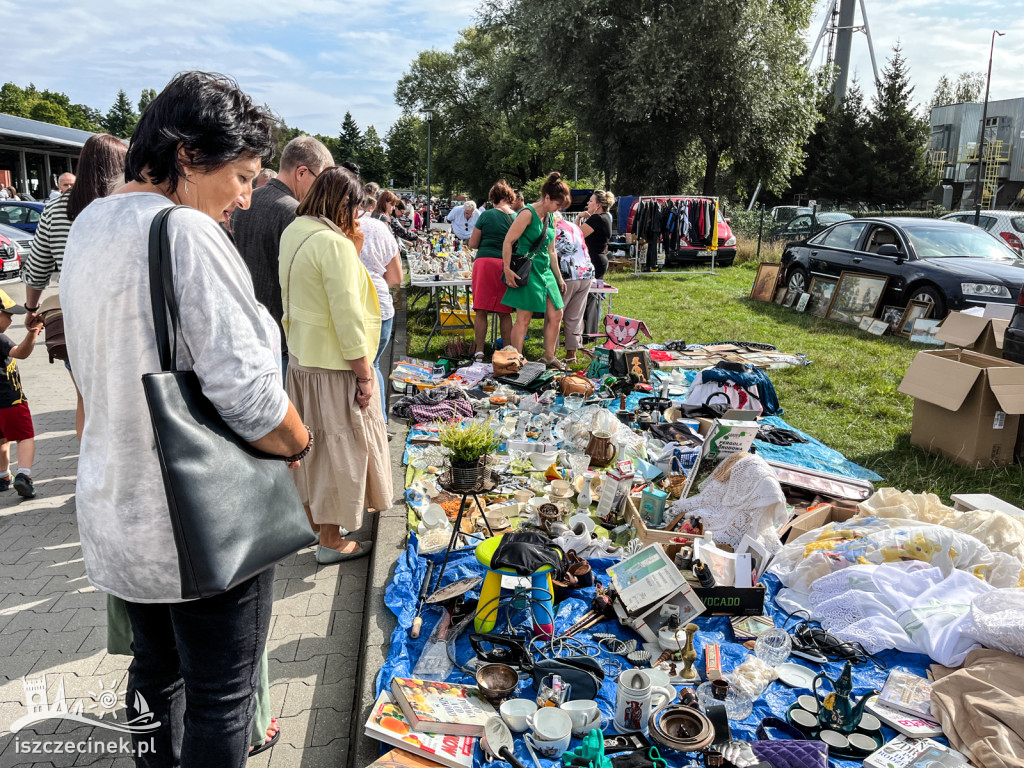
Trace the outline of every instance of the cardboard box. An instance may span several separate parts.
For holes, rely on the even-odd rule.
[[[1004,500],[990,494],[952,494],[951,498],[955,511],[988,510],[995,510],[1017,518],[1024,519],[1024,511]]]
[[[744,588],[738,588],[727,586],[718,586],[709,588],[699,587],[692,588],[696,596],[700,599],[705,608],[705,616],[733,616],[764,615],[765,585],[759,584],[752,587]]]
[[[858,515],[860,510],[853,508],[841,507],[829,504],[823,504],[812,508],[803,513],[798,515],[782,526],[778,531],[781,541],[786,542],[796,539],[803,534],[832,522],[844,522]]]
[[[633,629],[647,642],[657,642],[658,634],[663,626],[668,623],[668,615],[672,613],[678,616],[683,626],[705,612],[705,607],[697,597],[694,588],[684,581],[684,584],[653,604],[631,614],[627,612],[620,600],[615,600],[613,606],[620,623]]]
[[[1008,320],[996,319],[965,314],[958,312],[951,312],[942,323],[935,338],[946,342],[946,348],[961,348],[982,354],[1000,358],[1002,354],[1005,330],[1009,324]]]
[[[897,391],[915,398],[911,436],[911,445],[942,456],[959,465],[974,468],[1003,466],[1013,461],[1021,413],[1024,413],[1024,366],[997,358],[959,349],[920,352],[914,359]]]

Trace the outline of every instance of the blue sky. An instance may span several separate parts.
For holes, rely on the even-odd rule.
[[[400,112],[392,100],[395,83],[420,49],[451,47],[459,30],[471,24],[480,3],[469,0],[375,0],[359,3],[324,0],[183,0],[143,4],[135,0],[87,0],[80,4],[42,0],[29,7],[17,0],[0,0],[0,19],[10,22],[0,44],[4,59],[0,79],[66,92],[73,100],[106,110],[122,87],[135,102],[142,87],[160,88],[176,71],[195,68],[218,71],[234,76],[247,91],[273,108],[287,123],[311,132],[335,134],[347,109],[362,127],[373,123],[382,135]],[[880,69],[897,40],[902,41],[920,101],[927,101],[940,75],[985,69],[991,30],[996,26],[1009,34],[997,40],[991,98],[1024,97],[1024,0],[882,0],[866,0]],[[852,63],[866,91],[872,77],[864,36],[856,35]],[[811,44],[817,34],[825,8],[823,1],[807,35]]]

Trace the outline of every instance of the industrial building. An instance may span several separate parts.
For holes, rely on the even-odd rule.
[[[20,195],[38,200],[45,200],[60,174],[68,171],[75,172],[79,153],[85,142],[92,134],[88,132],[0,113],[0,186],[14,186]]]
[[[997,101],[989,101],[985,122],[984,156],[979,164],[979,145],[983,105],[979,103],[962,103],[932,108],[930,117],[931,133],[927,156],[930,164],[935,168],[939,183],[931,196],[932,200],[951,210],[973,208],[978,201],[984,209],[1024,209],[1024,98]]]

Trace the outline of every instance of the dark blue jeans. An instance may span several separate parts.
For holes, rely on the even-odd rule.
[[[380,395],[384,416],[385,422],[388,423],[387,394],[388,381],[383,374],[380,367],[380,361],[391,339],[394,317],[385,320],[382,320],[378,349],[375,357],[373,361],[373,365],[377,375],[380,389]]]
[[[126,607],[132,627],[134,658],[130,666],[126,702],[129,720],[139,714],[135,693],[140,694],[160,725],[158,730],[133,736],[137,749],[140,742],[152,743],[152,752],[136,756],[136,766],[143,768],[241,768],[247,761],[260,661],[268,633],[272,609],[274,567],[227,592],[210,598],[178,603],[145,604],[126,602]]]

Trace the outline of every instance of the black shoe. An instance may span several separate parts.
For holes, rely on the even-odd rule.
[[[12,481],[12,477],[9,475],[4,478],[0,478],[0,491],[5,491],[10,489]]]
[[[18,494],[24,498],[29,499],[35,498],[36,495],[31,477],[23,473],[18,473],[13,482],[14,489]]]

